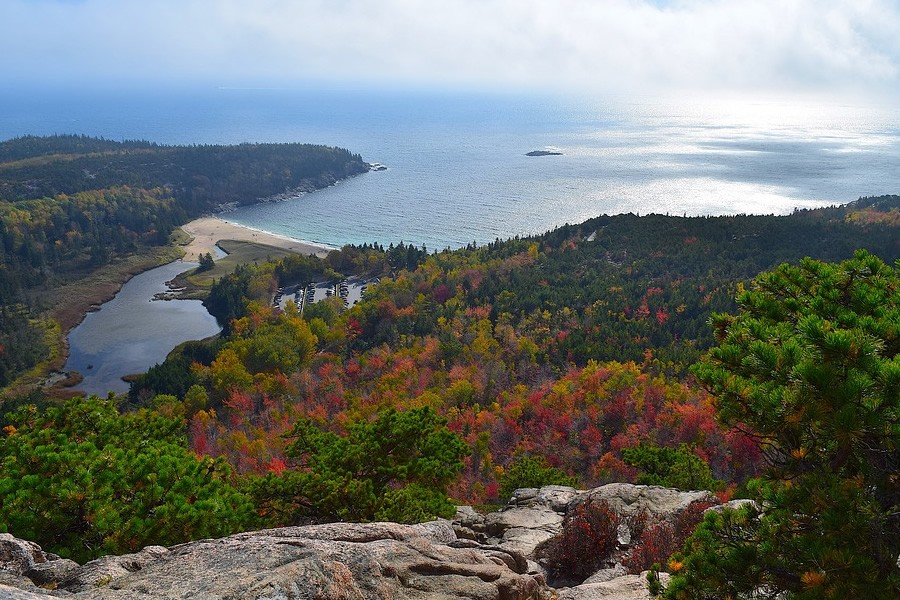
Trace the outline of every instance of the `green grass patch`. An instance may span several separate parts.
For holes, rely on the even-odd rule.
[[[169,238],[171,243],[177,246],[184,246],[188,244],[192,241],[193,238],[194,237],[184,231],[180,227],[173,230]]]
[[[247,264],[260,264],[269,260],[278,259],[294,254],[290,251],[259,243],[229,240],[222,240],[218,244],[228,255],[215,261],[214,269],[198,273],[194,271],[190,272],[183,279],[187,281],[187,286],[207,290],[211,287],[214,281],[232,273],[238,265]],[[188,289],[183,297],[193,297],[194,290]]]

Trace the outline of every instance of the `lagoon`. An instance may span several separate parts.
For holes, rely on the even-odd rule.
[[[105,397],[108,392],[125,393],[130,385],[120,378],[125,375],[144,372],[150,367],[163,361],[170,351],[185,341],[202,339],[217,334],[220,328],[214,317],[208,313],[200,300],[155,300],[154,295],[168,290],[166,283],[180,273],[195,267],[197,263],[176,261],[139,274],[128,281],[113,299],[102,305],[98,311],[89,313],[81,323],[71,331],[68,338],[70,353],[64,370],[80,372],[85,378],[75,389],[86,394],[95,394]]]

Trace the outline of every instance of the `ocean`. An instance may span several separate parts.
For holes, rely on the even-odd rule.
[[[0,140],[26,134],[77,133],[116,139],[142,139],[169,144],[188,144],[297,141],[341,146],[388,167],[310,194],[280,202],[244,207],[223,216],[232,222],[333,247],[349,243],[410,243],[434,250],[537,233],[602,214],[661,212],[674,215],[783,214],[792,210],[847,202],[861,196],[900,193],[900,115],[893,105],[799,99],[605,97],[592,98],[538,94],[494,94],[470,92],[271,89],[156,89],[0,90]],[[561,155],[528,157],[532,150],[551,150]]]

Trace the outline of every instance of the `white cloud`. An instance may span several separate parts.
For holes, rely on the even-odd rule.
[[[216,83],[297,82],[309,79],[434,84],[560,86],[606,90],[629,88],[867,88],[898,90],[900,81],[900,9],[894,0],[675,0],[667,3],[644,0],[294,0],[159,0],[152,2],[132,0],[5,0],[0,11],[0,69],[10,81],[70,78],[87,81],[114,78],[161,80],[198,79]]]

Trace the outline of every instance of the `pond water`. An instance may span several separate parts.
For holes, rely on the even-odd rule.
[[[110,391],[121,393],[129,391],[129,384],[120,378],[125,375],[144,372],[150,367],[163,361],[171,350],[185,341],[202,339],[218,333],[220,329],[214,317],[209,314],[199,300],[154,300],[154,294],[167,291],[166,283],[180,273],[197,266],[197,263],[176,261],[135,276],[125,284],[115,297],[87,316],[69,335],[70,354],[64,370],[80,372],[85,378],[75,389],[86,394],[97,394],[103,397]]]

